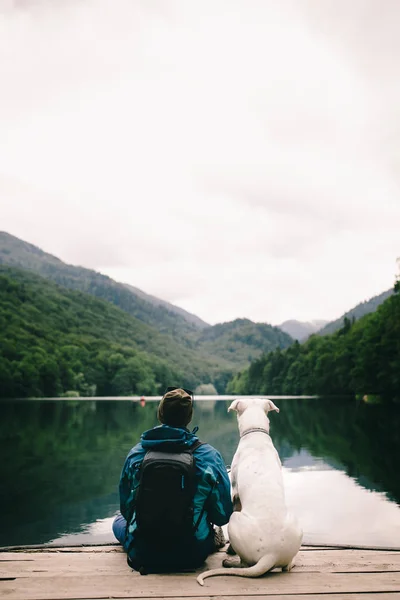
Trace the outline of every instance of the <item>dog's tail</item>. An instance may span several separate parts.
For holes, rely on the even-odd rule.
[[[220,575],[235,575],[245,577],[258,577],[264,574],[270,570],[275,566],[276,559],[272,554],[267,554],[260,558],[256,564],[250,567],[226,568],[219,568],[207,571],[201,574],[197,577],[197,581],[200,585],[204,585],[204,578]]]

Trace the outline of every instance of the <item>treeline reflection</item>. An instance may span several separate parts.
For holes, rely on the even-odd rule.
[[[2,457],[0,464],[0,546],[45,543],[66,533],[80,532],[84,525],[113,515],[118,508],[118,484],[121,468],[127,452],[139,439],[142,432],[157,424],[155,403],[149,402],[143,407],[138,403],[123,401],[45,401],[1,402],[0,407],[0,442]],[[276,401],[282,412],[271,414],[271,435],[283,461],[302,451],[340,468],[366,488],[384,491],[392,499],[400,503],[400,489],[397,463],[400,447],[400,406],[367,405],[351,399],[326,398]],[[238,441],[236,416],[227,412],[228,401],[197,401],[192,426],[199,426],[199,437],[220,449],[226,464],[230,463]]]

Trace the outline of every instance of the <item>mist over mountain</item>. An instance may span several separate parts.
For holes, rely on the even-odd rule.
[[[196,327],[201,328],[209,327],[210,325],[203,320],[197,316],[189,312],[184,309],[173,304],[169,302],[146,293],[140,289],[129,284],[123,284],[137,296],[156,306],[160,306],[181,316],[187,321],[194,324]]]
[[[292,338],[301,342],[305,342],[311,334],[326,335],[331,334],[337,331],[343,326],[345,319],[349,319],[351,321],[359,319],[365,315],[375,311],[382,303],[394,293],[392,288],[358,304],[346,312],[340,317],[332,321],[318,319],[305,322],[296,320],[287,320],[277,326],[282,330],[289,334]]]
[[[316,332],[329,323],[329,320],[324,320],[318,319],[305,322],[296,320],[287,320],[277,326],[282,330],[289,334],[293,339],[297,339],[299,341],[303,341],[306,339],[312,334]]]

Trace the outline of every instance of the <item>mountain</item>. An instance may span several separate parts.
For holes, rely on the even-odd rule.
[[[255,323],[247,319],[237,319],[233,321],[215,325],[203,330],[197,337],[197,346],[200,350],[203,349],[231,361],[233,356],[243,364],[250,362],[259,356],[276,348],[286,348],[294,341],[289,335],[278,328],[264,323]]]
[[[65,288],[32,272],[0,265],[0,397],[53,396],[75,391],[81,395],[108,395],[157,394],[167,385],[175,381],[189,387],[194,387],[201,383],[215,380],[216,376],[234,366],[215,356],[203,356],[198,352],[178,343],[169,335],[160,333],[154,328],[107,302],[77,291]]]
[[[296,320],[287,320],[277,326],[282,330],[291,336],[293,339],[297,339],[298,341],[302,341],[306,339],[312,334],[319,330],[330,322],[326,320],[314,320],[305,322]]]
[[[67,264],[54,256],[29,243],[19,239],[5,232],[0,232],[0,263],[32,271],[68,288],[81,291],[112,303],[126,312],[147,324],[154,326],[161,332],[169,333],[178,338],[185,337],[208,325],[196,317],[183,310],[168,303],[150,296],[131,286],[127,286],[93,270]]]
[[[395,292],[392,288],[366,301],[362,302],[342,315],[341,317],[336,320],[330,322],[317,331],[318,335],[324,335],[331,334],[338,330],[343,326],[345,319],[352,321],[360,318],[367,314],[373,312],[388,298]]]
[[[86,268],[69,265],[29,243],[3,232],[0,236],[0,267],[7,270],[7,277],[15,280],[38,295],[42,286],[45,295],[59,294],[54,302],[60,312],[60,319],[53,321],[53,336],[59,326],[62,330],[62,307],[73,300],[60,297],[70,292],[78,293],[73,302],[77,314],[90,323],[90,339],[100,345],[108,341],[118,344],[118,339],[125,340],[127,346],[135,348],[159,359],[164,358],[172,372],[177,373],[174,381],[182,381],[189,387],[212,383],[220,394],[224,392],[227,383],[234,373],[248,366],[250,361],[275,348],[285,348],[294,341],[286,333],[265,323],[254,323],[245,319],[211,326],[195,316],[180,308],[147,294],[138,288],[117,282],[106,276]],[[95,325],[97,317],[101,323],[101,313],[107,314],[109,331],[100,325],[96,334]],[[39,311],[37,336],[41,326],[46,327],[46,313],[40,313],[40,305],[36,305],[35,310]],[[119,316],[110,316],[110,308],[117,309]],[[130,334],[129,342],[123,328],[123,322]],[[25,320],[20,321],[23,332],[27,325]],[[45,282],[53,284],[52,292]],[[40,278],[32,281],[34,273]],[[5,334],[0,329],[0,340]],[[74,326],[78,328],[78,321],[74,321]],[[92,304],[96,300],[103,304]],[[115,331],[111,330],[115,320]],[[118,330],[120,338],[114,336]],[[78,309],[81,301],[83,309]],[[70,319],[69,313],[65,321]],[[47,305],[43,300],[43,307]]]

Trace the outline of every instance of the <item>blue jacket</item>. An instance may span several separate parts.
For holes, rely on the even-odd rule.
[[[201,563],[213,549],[213,524],[220,526],[228,522],[233,509],[232,504],[229,477],[223,459],[218,451],[205,442],[194,450],[194,455],[196,463],[197,489],[194,499],[194,509],[193,522],[196,523],[206,501],[207,505],[195,534],[193,542],[194,555],[199,557]],[[199,439],[186,428],[177,428],[166,425],[161,425],[147,431],[142,434],[140,442],[131,449],[125,461],[120,480],[119,488],[120,498],[120,509],[128,524],[125,549],[129,548],[129,554],[131,558],[135,558],[135,540],[136,522],[134,518],[136,493],[139,483],[140,467],[146,453],[150,449],[162,449],[164,444],[190,447]],[[152,543],[149,539],[148,552],[152,551]]]

